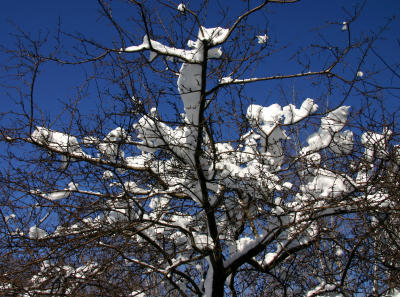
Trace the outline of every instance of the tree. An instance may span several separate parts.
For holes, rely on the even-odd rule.
[[[233,19],[221,13],[224,27],[206,27],[208,0],[198,4],[172,4],[168,1],[132,1],[126,1],[134,11],[132,18],[138,25],[141,37],[129,31],[115,15],[111,3],[99,1],[103,16],[117,32],[118,40],[111,44],[102,44],[80,35],[64,35],[77,41],[79,46],[73,54],[62,51],[61,28],[53,48],[49,46],[47,37],[38,41],[23,33],[16,49],[6,49],[14,62],[8,65],[10,71],[27,84],[17,89],[21,111],[2,114],[1,142],[8,147],[2,154],[3,168],[0,176],[2,196],[1,254],[3,258],[0,282],[2,295],[23,296],[387,296],[396,294],[399,282],[399,162],[397,119],[395,112],[389,113],[379,96],[398,96],[398,64],[389,65],[375,49],[391,20],[378,31],[355,39],[350,33],[365,4],[359,5],[341,26],[347,39],[344,47],[323,38],[323,43],[295,53],[298,64],[291,73],[279,74],[257,69],[257,63],[264,63],[275,51],[269,36],[252,25],[251,18],[276,4],[293,5],[297,0],[248,1],[239,5],[240,13]],[[92,71],[79,90],[77,100],[65,103],[69,116],[53,125],[36,105],[35,83],[42,67],[49,63],[66,64]],[[292,103],[282,95],[281,102],[264,106],[252,101],[252,86],[270,81],[295,80],[303,80],[321,92],[320,100],[308,98]],[[88,118],[79,111],[79,97],[97,90],[98,112]],[[350,96],[365,98],[358,110],[353,111],[345,104]],[[381,84],[378,79],[386,71],[393,77],[393,85]],[[161,8],[169,14],[160,21],[153,12]],[[371,57],[375,57],[385,69],[372,69]],[[323,101],[329,97],[336,96],[334,104]]]

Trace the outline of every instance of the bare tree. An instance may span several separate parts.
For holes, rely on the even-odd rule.
[[[400,226],[398,122],[396,113],[386,109],[381,95],[397,97],[398,65],[389,63],[374,49],[392,20],[375,33],[354,37],[351,33],[365,3],[355,9],[344,23],[331,25],[343,30],[344,45],[333,44],[323,35],[320,42],[294,54],[298,71],[271,74],[262,67],[276,52],[269,35],[251,23],[252,17],[274,5],[292,5],[297,0],[245,1],[235,18],[221,11],[221,27],[209,28],[206,24],[210,2],[179,4],[168,1],[127,1],[138,32],[130,32],[114,14],[112,2],[98,0],[102,15],[115,29],[117,39],[105,45],[86,37],[58,32],[55,46],[50,48],[48,37],[38,40],[22,32],[16,49],[4,49],[12,59],[7,67],[24,85],[15,88],[21,110],[2,114],[1,142],[4,146],[0,179],[1,197],[1,250],[0,293],[11,296],[368,296],[394,296],[399,283]],[[41,67],[49,63],[82,68],[89,72],[75,99],[65,103],[65,116],[54,123],[36,104],[35,84]],[[322,93],[321,100],[307,98],[300,101],[283,91],[281,102],[267,106],[257,105],[250,97],[252,86],[270,81],[282,82],[295,79],[307,81]],[[88,116],[78,110],[80,98],[93,93],[97,94],[97,112]],[[353,110],[345,104],[351,96],[364,97],[361,108]],[[73,54],[62,48],[64,37],[78,42]],[[392,84],[382,83],[377,79],[383,70],[393,77]],[[369,58],[379,62],[379,67],[367,70]],[[326,104],[327,95],[336,97],[333,104]]]

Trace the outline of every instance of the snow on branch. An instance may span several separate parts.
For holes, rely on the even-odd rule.
[[[223,78],[220,82],[219,84],[220,86],[232,84],[245,84],[259,82],[261,81],[276,80],[294,78],[304,77],[309,76],[330,75],[330,71],[326,70],[321,70],[323,71],[316,71],[304,72],[293,74],[280,74],[271,76],[259,77],[248,78],[240,79],[238,78],[234,79],[230,77]]]

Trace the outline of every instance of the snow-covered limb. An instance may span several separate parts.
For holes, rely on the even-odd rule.
[[[318,132],[313,134],[307,138],[308,146],[303,148],[301,152],[302,154],[306,154],[310,152],[316,152],[328,147],[333,143],[333,149],[337,151],[343,150],[346,152],[352,149],[352,132],[345,131],[344,135],[342,136],[336,136],[345,126],[349,112],[349,106],[342,106],[330,112],[326,116],[321,119],[321,126]],[[336,137],[336,138],[334,142],[333,139]]]
[[[35,224],[35,226],[30,227],[29,232],[29,237],[32,239],[41,239],[47,237],[48,234],[47,233],[45,230],[38,228]]]
[[[304,119],[310,115],[310,114],[315,112],[318,108],[318,105],[314,103],[314,100],[310,98],[307,98],[302,104],[300,108],[298,110],[294,105],[290,104],[288,105],[283,108],[283,113],[285,117],[284,125],[285,124],[294,124]]]
[[[269,76],[261,77],[244,78],[240,79],[239,78],[226,80],[222,81],[219,82],[219,86],[227,85],[232,84],[245,84],[271,80],[277,80],[295,78],[311,76],[329,75],[331,71],[325,70],[321,71],[315,71],[305,72],[293,74],[282,74]],[[213,89],[210,91],[209,92],[213,91]]]
[[[161,44],[161,43],[154,40],[149,39],[148,35],[144,35],[143,41],[140,45],[132,46],[127,47],[120,50],[121,53],[129,53],[140,52],[146,50],[150,50],[159,54],[178,58],[191,63],[200,63],[201,61],[196,54],[196,50],[189,50],[179,49]]]
[[[75,136],[58,132],[42,127],[37,127],[30,138],[24,139],[24,141],[37,145],[52,153],[56,153],[60,155],[64,167],[68,162],[73,160],[86,162],[88,163],[108,166],[130,170],[146,171],[150,168],[145,164],[148,159],[145,154],[143,155],[129,157],[125,158],[125,163],[120,162],[116,163],[115,161],[116,155],[113,155],[114,160],[108,160],[98,157],[94,157],[84,152],[79,144]],[[102,142],[92,137],[83,137],[83,145],[99,145],[100,149],[108,147],[110,141]],[[112,150],[110,151],[118,154],[123,152],[119,150]],[[133,144],[139,145],[139,143],[130,143]],[[52,142],[48,140],[52,138]]]
[[[79,155],[85,156],[85,155],[80,146],[76,137],[70,135],[55,131],[49,129],[44,127],[36,127],[31,136],[32,140],[49,148],[54,149],[61,152],[66,152]]]
[[[80,146],[77,139],[73,136],[59,132],[51,130],[47,128],[43,127],[36,127],[31,136],[32,140],[50,149],[64,153],[61,157],[62,159],[62,167],[66,167],[68,164],[70,156],[85,157],[89,157],[83,151]]]
[[[71,295],[79,289],[79,285],[89,278],[97,273],[99,269],[97,262],[88,262],[76,268],[69,265],[56,265],[47,260],[45,260],[42,264],[38,273],[32,276],[31,281],[31,287],[26,291],[30,294],[41,295],[49,295],[47,294],[55,295],[62,294]],[[58,286],[48,288],[46,284],[57,278],[58,282]]]
[[[382,134],[375,133],[371,131],[366,132],[362,135],[361,139],[361,143],[363,144],[365,148],[364,155],[366,160],[370,162],[374,161],[375,158],[386,158],[388,155],[388,151],[387,149],[389,140],[392,134],[392,131],[384,127]]]
[[[126,47],[120,50],[121,53],[140,52],[146,50],[150,50],[158,54],[178,58],[187,63],[198,64],[204,61],[204,42],[210,47],[218,45],[226,36],[228,30],[220,27],[210,28],[200,27],[196,41],[189,41],[188,46],[194,49],[189,50],[167,46],[157,41],[149,39],[147,35],[144,36],[143,41],[140,45]],[[221,53],[219,49],[211,48],[208,57],[211,58],[219,58]],[[178,6],[182,9],[184,9],[182,5]]]
[[[31,194],[34,195],[40,196],[46,199],[53,201],[55,201],[69,197],[71,193],[77,191],[77,184],[71,182],[67,185],[69,186],[63,190],[59,191],[56,191],[48,193],[44,193],[39,190],[35,190],[31,191]]]
[[[330,297],[343,297],[343,294],[339,293],[335,293],[335,288],[336,290],[337,286],[333,284],[328,284],[324,282],[318,286],[312,290],[311,290],[307,293],[306,297],[312,297],[316,296],[325,297],[323,296]]]

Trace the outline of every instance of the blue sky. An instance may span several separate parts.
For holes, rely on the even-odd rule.
[[[254,19],[254,24],[264,28],[268,21],[268,34],[275,43],[277,47],[287,45],[287,49],[269,59],[260,69],[270,74],[291,72],[294,62],[288,58],[297,48],[320,42],[322,37],[331,40],[340,45],[345,43],[346,39],[345,33],[340,30],[342,21],[346,21],[349,17],[347,12],[352,12],[355,5],[362,1],[337,0],[333,1],[325,0],[303,0],[298,3],[289,5],[270,5],[268,10],[257,14]],[[34,37],[40,32],[54,31],[60,19],[64,30],[72,33],[81,32],[100,41],[110,44],[110,40],[115,40],[116,35],[98,15],[99,7],[96,1],[57,1],[43,0],[35,1],[21,0],[3,2],[0,14],[0,44],[13,48],[15,44],[12,34],[16,32],[16,26],[29,33]],[[42,70],[38,82],[35,102],[50,114],[57,115],[61,107],[59,101],[63,101],[74,96],[77,85],[81,83],[83,68],[79,67],[54,67],[50,65]],[[353,36],[357,37],[377,29],[385,23],[385,19],[400,13],[400,1],[387,0],[381,1],[369,0],[366,5],[360,17],[352,28]],[[391,29],[383,34],[386,40],[381,40],[375,49],[386,62],[393,64],[400,62],[400,37],[399,33],[400,23],[398,19],[391,24]],[[252,94],[263,104],[270,104],[277,100],[278,93],[272,90],[276,85],[262,83],[253,87]],[[319,91],[311,90],[308,85],[298,81],[290,81],[291,86],[300,93],[300,97],[311,96],[318,96]],[[126,20],[131,14],[119,1],[111,1],[115,7],[115,15],[122,20]],[[221,25],[221,16],[214,10],[210,10],[208,17],[207,26],[211,27]],[[231,19],[237,12],[238,7],[246,2],[235,0],[230,3],[231,9],[227,14],[227,20]],[[381,79],[391,85],[400,85],[400,81],[389,72],[385,72]],[[2,88],[2,93],[0,110],[4,111],[12,107]],[[377,57],[371,57],[371,63],[375,63],[376,68],[385,67]],[[212,2],[218,7],[227,8],[226,2],[221,0]],[[178,13],[172,9],[160,12],[170,15]],[[1,70],[1,83],[8,82],[4,78],[5,72]],[[4,63],[6,57],[2,54],[0,62]],[[189,8],[195,5],[196,1],[190,1]],[[317,35],[317,28],[321,29],[321,36]],[[251,0],[249,4],[254,6],[255,0]],[[127,26],[133,25],[127,22]],[[67,48],[70,44],[64,44]]]

